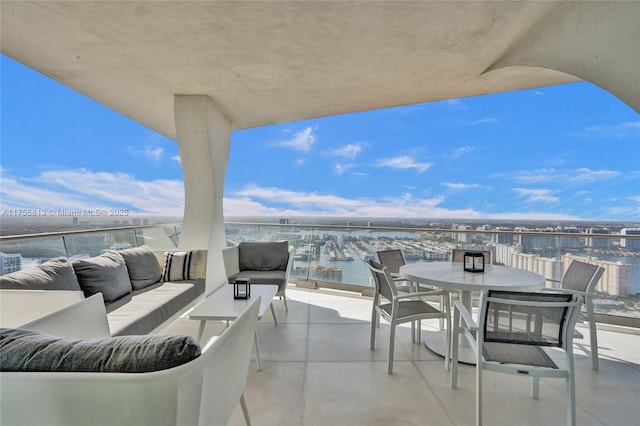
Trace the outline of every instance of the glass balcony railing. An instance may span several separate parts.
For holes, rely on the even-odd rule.
[[[557,287],[563,272],[573,258],[602,266],[606,271],[597,286],[597,296],[594,301],[598,321],[640,327],[640,235],[604,234],[565,232],[537,232],[519,231],[419,228],[285,224],[228,222],[225,226],[228,246],[232,246],[244,241],[264,241],[287,240],[296,252],[289,282],[306,287],[324,287],[372,294],[372,282],[365,261],[374,257],[377,250],[398,248],[402,250],[407,262],[449,261],[453,248],[491,250],[494,263],[539,273],[546,278],[548,287]],[[3,274],[24,268],[58,256],[65,256],[73,259],[98,255],[107,249],[116,250],[134,246],[147,245],[156,250],[168,250],[177,248],[180,235],[180,225],[161,225],[32,235],[0,238],[0,270]]]

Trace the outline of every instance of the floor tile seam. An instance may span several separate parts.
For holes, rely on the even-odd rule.
[[[424,374],[422,370],[418,367],[417,363],[432,362],[437,362],[441,364],[441,367],[444,362],[443,358],[442,360],[410,360],[414,367],[418,372],[422,380],[428,389],[434,399],[440,406],[448,419],[452,425],[455,425],[456,423],[453,417],[447,408],[446,404],[439,398],[437,393],[431,385]]]
[[[305,349],[303,370],[302,395],[301,408],[300,412],[300,416],[298,424],[302,426],[305,426],[305,422],[307,406],[307,388],[308,368],[310,348],[310,337],[311,315],[311,305],[309,305],[307,311],[306,327],[305,340]]]

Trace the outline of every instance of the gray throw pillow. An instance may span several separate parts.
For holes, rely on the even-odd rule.
[[[202,353],[198,343],[192,336],[170,335],[145,335],[112,337],[97,339],[72,339],[56,337],[25,329],[10,329],[2,328],[0,332],[0,371],[27,372],[106,372],[139,373],[163,370],[179,366],[196,358]]]
[[[133,290],[139,290],[156,283],[162,278],[162,268],[156,256],[149,246],[144,246],[138,247],[117,251],[123,258],[126,265]]]
[[[116,252],[108,252],[102,255],[86,259],[79,259],[72,262],[80,286],[87,297],[99,292],[102,293],[105,303],[110,303],[132,292],[132,287],[124,260],[122,256]]]
[[[47,261],[39,265],[27,268],[23,270],[14,272],[0,277],[0,289],[6,289],[35,290],[65,290],[80,291],[81,289],[75,274],[74,269],[71,263],[67,258],[59,257]]]
[[[288,259],[289,244],[286,240],[279,242],[241,242],[239,245],[239,271],[259,271],[286,270]]]

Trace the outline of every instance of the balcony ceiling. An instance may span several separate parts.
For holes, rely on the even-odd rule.
[[[4,54],[169,137],[175,138],[173,94],[208,94],[237,129],[344,113],[550,85],[580,80],[575,76],[539,67],[507,67],[487,72],[492,66],[521,47],[534,34],[542,31],[546,22],[563,14],[573,3],[549,1],[510,2],[315,2],[303,1],[281,2],[209,2],[11,1],[1,1],[1,49]]]

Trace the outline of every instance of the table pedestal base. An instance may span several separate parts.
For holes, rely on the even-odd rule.
[[[440,331],[423,331],[424,344],[427,349],[436,354],[444,357],[446,353],[446,330]],[[459,353],[458,351],[459,362],[474,365],[476,364],[476,358],[474,348],[470,346],[465,336],[459,336]]]

